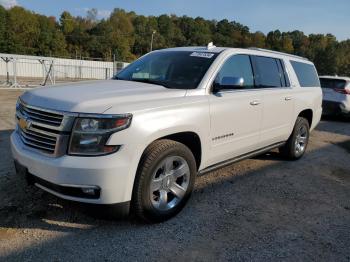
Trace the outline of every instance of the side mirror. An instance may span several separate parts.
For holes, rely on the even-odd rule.
[[[244,78],[240,77],[223,77],[220,82],[221,83],[214,83],[214,92],[217,92],[221,90],[234,89],[240,88],[244,86]]]

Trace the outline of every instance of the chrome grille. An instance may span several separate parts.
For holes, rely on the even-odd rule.
[[[56,113],[50,112],[46,110],[43,110],[35,108],[35,109],[31,107],[25,105],[21,103],[19,103],[18,108],[19,112],[27,119],[31,120],[34,122],[57,127],[61,125],[63,120],[63,115]]]
[[[49,154],[54,154],[55,152],[57,141],[57,137],[42,133],[37,131],[31,130],[21,129],[19,126],[19,131],[20,137],[23,143],[28,146],[42,151]]]
[[[64,155],[66,152],[72,127],[77,114],[40,108],[23,103],[20,98],[16,106],[17,130],[19,137],[25,146],[48,156],[57,157]]]

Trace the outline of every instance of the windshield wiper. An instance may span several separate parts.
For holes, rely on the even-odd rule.
[[[129,81],[132,81],[145,83],[158,85],[162,86],[166,88],[171,88],[171,87],[162,82],[153,80],[152,79],[144,78],[139,78],[135,79],[129,79]]]
[[[115,80],[132,81],[136,82],[140,82],[145,83],[158,85],[162,86],[166,88],[172,88],[172,87],[162,82],[153,80],[152,79],[144,78],[128,79],[121,78],[116,76],[116,77],[112,78]]]

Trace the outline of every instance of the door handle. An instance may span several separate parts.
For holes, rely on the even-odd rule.
[[[289,101],[292,100],[292,97],[285,97],[285,101]]]
[[[251,101],[250,104],[250,105],[255,106],[259,105],[260,103],[260,101],[258,100],[253,100],[255,101]]]

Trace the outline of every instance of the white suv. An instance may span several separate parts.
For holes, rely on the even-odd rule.
[[[320,80],[323,93],[323,113],[326,115],[337,115],[341,114],[350,116],[350,78],[346,77],[328,76],[320,76]]]
[[[11,137],[12,151],[18,173],[25,174],[29,181],[44,190],[64,199],[89,203],[112,205],[125,213],[132,212],[146,221],[156,222],[165,220],[175,215],[183,208],[191,193],[197,175],[276,148],[289,159],[299,159],[304,153],[308,143],[310,131],[318,124],[322,111],[322,94],[318,76],[313,63],[304,58],[266,50],[222,48],[210,46],[176,48],[154,51],[142,57],[117,74],[114,79],[40,88],[25,93],[18,99],[16,116],[19,123]]]

